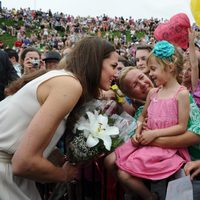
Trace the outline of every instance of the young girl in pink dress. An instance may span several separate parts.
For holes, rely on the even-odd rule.
[[[120,182],[125,186],[125,188],[135,192],[141,199],[150,200],[156,199],[155,194],[151,193],[144,183],[142,179],[159,180],[167,178],[179,170],[190,158],[186,149],[165,149],[160,147],[148,146],[144,146],[140,145],[141,142],[146,145],[150,144],[154,140],[159,137],[172,136],[185,133],[189,117],[189,93],[185,87],[180,85],[176,80],[178,69],[181,63],[181,56],[174,47],[173,45],[166,41],[159,41],[155,46],[147,60],[147,62],[150,72],[150,76],[156,85],[158,87],[150,90],[143,110],[141,116],[137,119],[138,127],[133,137],[118,148],[106,158],[106,164],[108,168],[116,169],[117,165],[117,170],[115,174]],[[147,128],[144,128],[143,123],[145,122],[145,118],[147,118]],[[130,87],[137,87],[137,85],[130,85]],[[116,164],[114,168],[114,163]]]

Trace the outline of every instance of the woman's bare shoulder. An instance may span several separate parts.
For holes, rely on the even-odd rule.
[[[69,95],[72,99],[75,98],[79,98],[82,93],[82,86],[78,79],[72,76],[57,76],[55,77],[50,79],[39,86],[38,91],[38,98],[41,104],[43,104],[46,99],[51,95],[56,97],[63,96],[69,97]]]

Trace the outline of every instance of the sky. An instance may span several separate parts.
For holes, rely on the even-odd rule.
[[[54,12],[62,12],[66,14],[71,14],[71,15],[84,17],[91,16],[93,17],[98,16],[105,14],[111,17],[115,17],[115,16],[119,17],[123,16],[123,17],[127,18],[131,15],[134,19],[145,18],[151,18],[151,17],[168,19],[174,15],[182,12],[188,15],[189,18],[192,24],[194,21],[190,7],[190,0],[0,0],[2,8],[5,7],[10,9],[13,8],[26,8],[30,7],[32,9],[38,9],[36,10],[42,9],[42,11],[47,11],[50,9]]]

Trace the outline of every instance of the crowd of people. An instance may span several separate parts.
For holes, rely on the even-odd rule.
[[[2,34],[7,33],[17,38],[13,47],[18,51],[19,47],[26,47],[30,45],[35,47],[45,52],[51,49],[59,51],[62,55],[62,51],[67,47],[74,46],[75,42],[87,35],[97,35],[105,38],[114,44],[119,54],[126,57],[133,62],[133,58],[135,49],[135,45],[142,42],[152,44],[154,43],[153,31],[158,24],[164,21],[164,19],[150,18],[152,19],[134,19],[131,17],[127,18],[119,17],[111,18],[106,15],[91,17],[92,16],[84,17],[76,16],[62,13],[52,13],[51,10],[44,12],[41,10],[36,11],[29,9],[31,8],[17,10],[15,9],[10,10],[2,8],[0,18],[7,20],[12,20],[14,25],[7,25],[3,22],[0,28]],[[138,37],[136,33],[143,33],[142,37]],[[6,48],[6,43],[3,47]]]
[[[184,169],[186,175],[190,175],[193,186],[193,199],[199,199],[200,193],[198,189],[200,169],[200,129],[199,125],[200,117],[199,111],[200,105],[200,50],[199,39],[196,33],[199,27],[193,26],[188,30],[189,45],[187,49],[182,49],[167,41],[156,41],[153,34],[156,27],[164,19],[134,20],[131,16],[128,20],[121,17],[110,18],[106,16],[82,18],[60,13],[33,11],[29,9],[11,10],[5,8],[1,9],[1,17],[7,19],[21,20],[25,23],[20,27],[1,27],[1,34],[8,32],[17,38],[14,46],[0,50],[0,165],[0,198],[9,200],[14,199],[24,200],[33,199],[37,200],[42,199],[34,182],[64,182],[73,180],[78,174],[80,167],[62,159],[62,166],[55,166],[48,158],[64,134],[69,136],[76,122],[79,111],[83,105],[93,99],[108,100],[115,100],[117,106],[137,120],[137,128],[127,141],[105,157],[105,166],[113,175],[125,190],[125,198],[150,200],[165,199],[160,194],[152,191],[146,186],[146,181],[155,181],[169,178],[179,170]],[[25,29],[37,27],[38,32],[28,36]],[[137,38],[135,32],[141,30],[145,32],[144,38]],[[126,29],[131,32],[131,41],[126,40]],[[113,31],[118,31],[122,34],[118,36],[112,35]],[[60,30],[65,32],[64,36],[59,35]],[[104,30],[105,36],[101,35]]]

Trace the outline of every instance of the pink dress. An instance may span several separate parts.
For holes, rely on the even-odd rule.
[[[121,170],[125,171],[134,176],[146,179],[155,180],[160,180],[166,178],[170,176],[180,169],[183,164],[190,160],[190,157],[188,153],[187,149],[168,149],[159,147],[151,146],[143,146],[137,147],[133,146],[130,139],[128,141],[116,149],[115,152],[117,158],[116,160],[116,164]],[[178,124],[178,106],[176,98],[176,94],[174,97],[167,99],[158,99],[157,96],[159,89],[150,97],[151,101],[148,110],[148,128],[153,130],[154,129],[166,128]],[[181,90],[181,86],[177,93]]]

